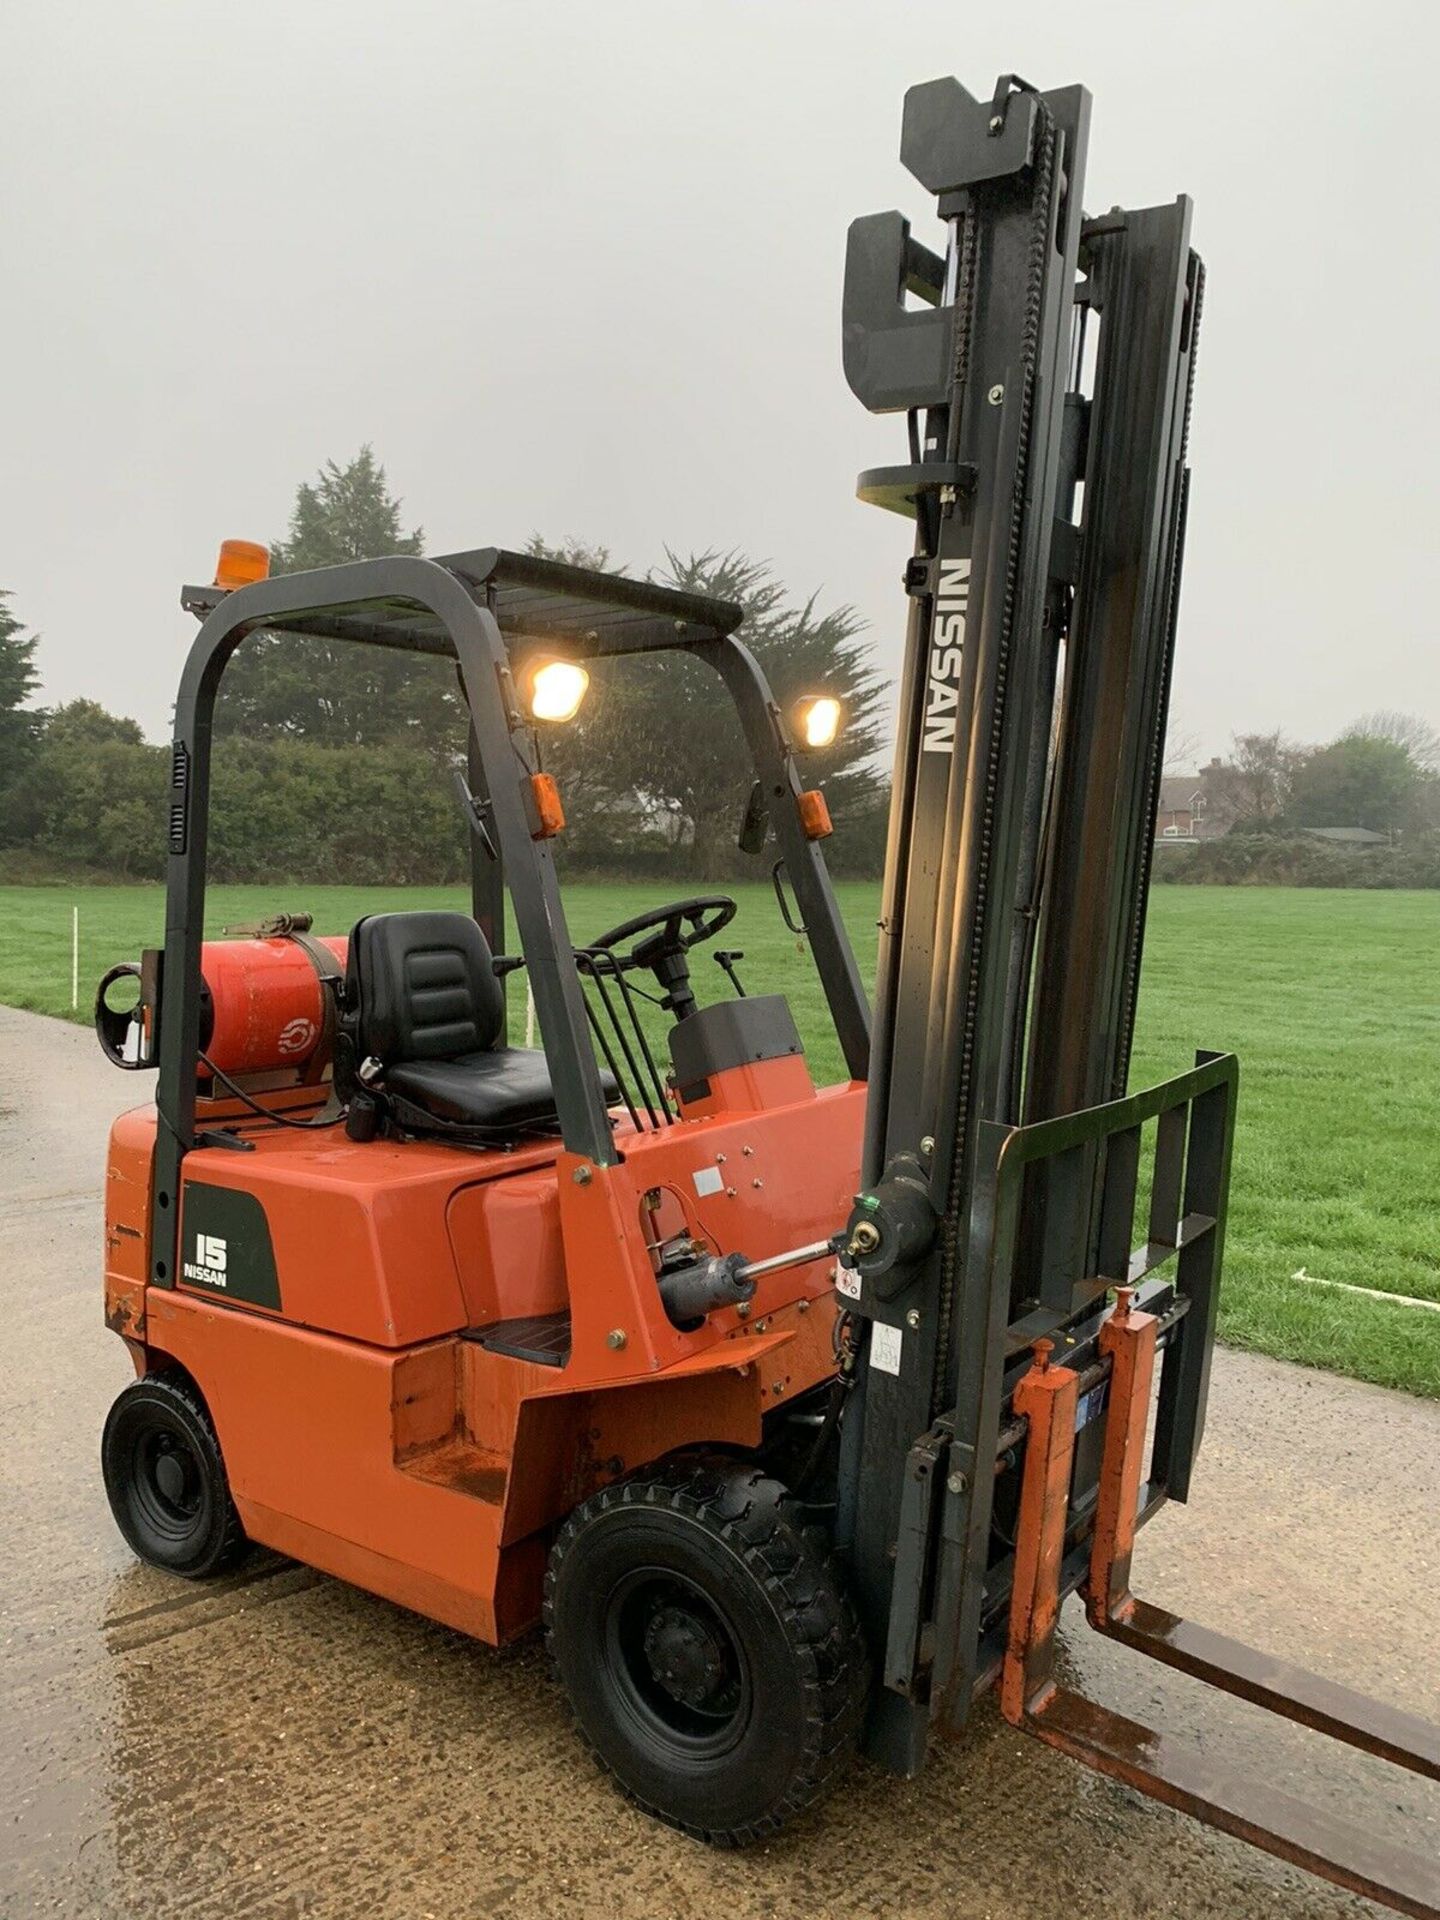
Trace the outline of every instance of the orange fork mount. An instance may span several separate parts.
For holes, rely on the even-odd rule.
[[[1014,1391],[1014,1411],[1028,1426],[1007,1645],[1000,1678],[1001,1711],[1012,1724],[1112,1778],[1354,1892],[1421,1920],[1440,1917],[1440,1864],[1370,1836],[1259,1781],[1245,1779],[1187,1742],[1159,1734],[1059,1686],[1053,1675],[1075,1435],[1079,1374],[1050,1360],[1051,1342],[1038,1341],[1032,1366]],[[1152,1606],[1130,1593],[1130,1565],[1137,1527],[1157,1333],[1156,1316],[1132,1308],[1132,1289],[1119,1288],[1115,1309],[1099,1333],[1102,1363],[1109,1362],[1110,1388],[1091,1552],[1084,1594],[1089,1623],[1107,1636],[1259,1706],[1432,1779],[1440,1780],[1440,1729]]]

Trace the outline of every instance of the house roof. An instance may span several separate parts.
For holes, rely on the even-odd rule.
[[[1199,775],[1191,773],[1162,776],[1160,787],[1159,807],[1161,811],[1176,811],[1190,809],[1204,804],[1203,788]]]
[[[1386,844],[1389,838],[1386,834],[1358,827],[1311,827],[1303,830],[1307,835],[1331,842],[1358,845],[1369,845]]]

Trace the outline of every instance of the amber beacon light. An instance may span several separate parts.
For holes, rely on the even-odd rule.
[[[214,585],[228,591],[237,589],[268,577],[270,566],[269,549],[261,544],[241,539],[225,539],[221,544],[217,561]]]

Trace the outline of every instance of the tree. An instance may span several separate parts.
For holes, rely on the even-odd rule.
[[[657,853],[668,844],[645,802],[637,798],[626,762],[626,708],[632,677],[629,662],[591,663],[591,685],[576,718],[562,727],[542,729],[541,748],[544,763],[561,784],[568,820],[563,852],[589,865],[631,866],[647,839],[658,843],[650,849]],[[609,549],[569,536],[555,543],[534,532],[524,549],[532,556],[594,571],[622,574],[627,570],[613,560]]]
[[[1297,770],[1294,782],[1294,814],[1301,826],[1363,828],[1378,832],[1392,831],[1403,824],[1420,778],[1407,749],[1387,738],[1347,735],[1311,754]]]
[[[25,778],[33,763],[45,715],[27,705],[40,683],[35,660],[38,637],[29,633],[8,607],[9,593],[0,589],[0,841],[11,842],[24,835],[27,822],[21,802]]]
[[[1182,717],[1172,712],[1169,718],[1163,746],[1162,772],[1167,776],[1182,777],[1190,774],[1197,764],[1200,749],[1199,736],[1186,727]]]
[[[797,607],[768,565],[737,553],[678,556],[668,551],[662,583],[741,604],[745,612],[738,636],[756,656],[783,711],[804,693],[828,693],[841,701],[844,719],[834,746],[805,756],[806,779],[824,786],[839,836],[888,798],[876,761],[881,745],[879,715],[883,693],[870,648],[860,639],[864,624],[848,605],[821,613],[815,593]],[[688,822],[698,872],[709,872],[734,838],[754,775],[739,723],[725,703],[723,738],[717,726],[714,675],[687,659],[686,728],[677,730],[672,720],[647,744],[645,764],[663,777],[663,788]]]
[[[451,663],[437,658],[292,635],[256,634],[243,641],[221,681],[220,725],[231,732],[263,737],[295,738],[330,747],[407,742],[440,757],[459,754],[464,744],[463,712]],[[299,485],[287,536],[271,546],[271,572],[279,575],[358,559],[423,553],[422,530],[404,531],[400,501],[388,492],[385,470],[367,443],[347,466],[329,460],[313,481]]]
[[[623,575],[628,571],[624,565],[613,562],[610,549],[602,545],[590,545],[572,536],[567,536],[559,542],[549,542],[537,532],[532,534],[527,542],[525,551],[532,556],[594,571]]]
[[[1384,740],[1402,748],[1408,755],[1416,776],[1400,824],[1408,832],[1428,833],[1440,828],[1440,733],[1420,716],[1395,710],[1379,710],[1362,716],[1347,728],[1341,738]]]
[[[1393,710],[1379,710],[1362,716],[1345,729],[1342,739],[1376,739],[1389,742],[1404,749],[1417,769],[1426,774],[1440,773],[1440,733],[1421,717]]]
[[[216,764],[210,870],[216,880],[276,883],[303,891],[275,901],[277,906],[305,906],[304,887],[328,881],[352,885],[409,885],[454,883],[468,872],[464,825],[448,776],[404,747],[327,748],[289,740],[236,740]]]
[[[755,775],[735,711],[710,667],[680,651],[594,662],[591,692],[574,725],[546,732],[546,760],[560,782],[573,824],[569,852],[593,862],[612,849],[617,861],[649,844],[666,865],[717,878],[738,868],[734,842]],[[667,550],[666,565],[651,577],[685,591],[740,603],[746,613],[738,635],[757,656],[783,708],[804,692],[831,692],[844,704],[846,722],[833,748],[807,756],[807,778],[825,787],[841,844],[884,805],[883,785],[873,761],[879,747],[880,685],[852,609],[819,610],[816,596],[797,606],[767,564],[734,552],[680,556]],[[535,539],[529,550],[583,565],[608,564],[608,554],[572,541],[557,549]]]
[[[155,879],[163,876],[165,855],[164,812],[167,751],[114,733],[107,737],[97,728],[88,738],[83,730],[68,735],[63,725],[53,738],[48,729],[38,760],[35,844],[57,871],[91,870],[116,879]]]
[[[1289,811],[1293,779],[1303,755],[1278,729],[1270,733],[1233,736],[1234,751],[1230,762],[1214,761],[1202,771],[1201,777],[1211,817],[1237,831],[1272,830],[1283,821]]]
[[[47,750],[67,746],[97,746],[111,741],[131,745],[144,745],[144,731],[134,719],[112,714],[99,703],[87,698],[78,698],[56,708],[49,716],[44,735]]]

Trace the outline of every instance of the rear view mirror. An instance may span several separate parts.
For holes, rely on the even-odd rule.
[[[768,828],[768,815],[764,800],[763,785],[758,779],[752,787],[739,830],[737,845],[742,852],[758,856],[763,850]]]

